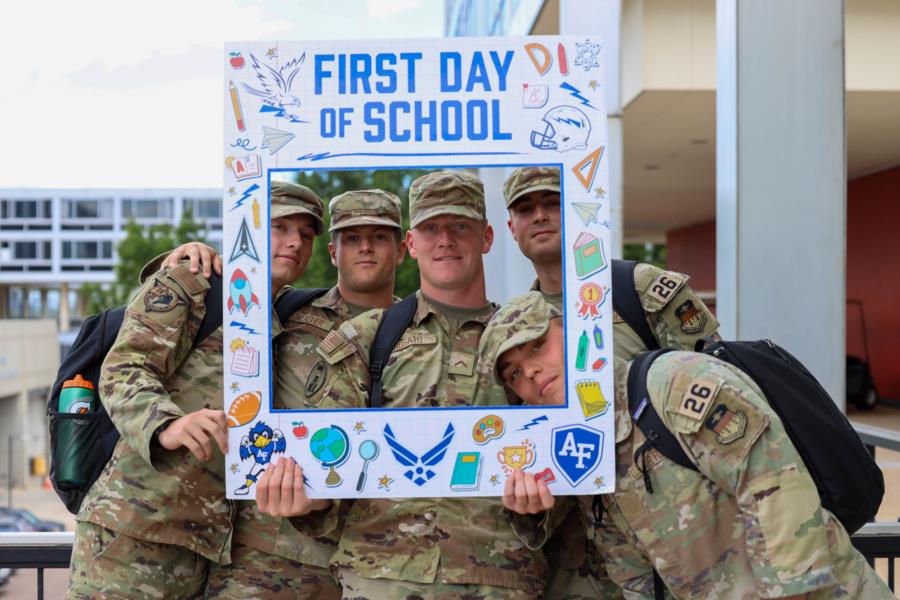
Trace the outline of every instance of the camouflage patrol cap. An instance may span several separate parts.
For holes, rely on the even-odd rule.
[[[535,166],[515,169],[504,182],[503,193],[507,208],[511,207],[513,203],[524,195],[534,191],[541,191],[546,190],[560,192],[560,174],[559,167]]]
[[[546,333],[551,319],[562,316],[561,312],[545,300],[540,291],[534,291],[512,299],[501,307],[491,318],[479,341],[479,357],[499,381],[496,369],[498,360],[502,354],[509,350],[538,338]]]
[[[402,229],[401,206],[399,198],[394,194],[378,189],[347,191],[333,198],[329,204],[330,225],[329,232],[352,226],[369,225],[378,225]]]
[[[441,215],[455,215],[483,221],[485,217],[485,208],[484,189],[481,180],[473,174],[462,170],[434,171],[416,179],[411,185],[409,195],[410,227],[414,227],[426,220]]]
[[[324,209],[322,201],[317,194],[307,187],[297,184],[277,181],[271,183],[270,200],[270,218],[274,219],[297,214],[304,214],[313,217],[317,235],[324,231],[324,223],[323,219]]]

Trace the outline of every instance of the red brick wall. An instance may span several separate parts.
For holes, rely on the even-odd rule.
[[[875,382],[881,396],[900,400],[900,166],[892,169],[854,180],[848,183],[847,220],[847,299],[862,300],[868,334],[869,360]],[[667,260],[669,268],[691,275],[690,285],[699,291],[715,291],[715,220],[702,223],[669,231],[667,235]],[[847,305],[847,353],[862,356],[863,349],[860,313],[858,306]]]

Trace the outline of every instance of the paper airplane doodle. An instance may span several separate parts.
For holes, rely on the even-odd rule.
[[[292,133],[263,125],[263,141],[260,147],[269,149],[270,155],[275,154],[296,136]]]
[[[574,209],[576,214],[582,221],[585,226],[587,226],[592,223],[599,223],[598,218],[598,212],[601,206],[599,203],[573,202],[570,204]]]
[[[260,260],[247,223],[246,216],[242,221],[237,239],[233,248],[229,259],[229,263],[242,256],[246,256],[253,260],[258,262]]]
[[[253,305],[259,306],[259,300],[253,291],[249,280],[241,269],[236,269],[231,277],[229,289],[229,296],[227,300],[227,307],[230,314],[237,308],[246,316]]]

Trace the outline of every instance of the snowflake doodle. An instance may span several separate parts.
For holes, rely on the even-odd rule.
[[[589,71],[591,68],[600,67],[599,61],[600,45],[591,43],[587,38],[584,43],[580,43],[576,42],[576,57],[574,63],[577,66],[581,66],[585,71]]]

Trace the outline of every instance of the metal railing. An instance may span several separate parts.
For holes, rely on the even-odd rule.
[[[0,567],[7,567],[19,569],[37,569],[37,599],[44,600],[44,569],[53,568],[69,568],[74,538],[73,532],[33,533],[0,533]],[[900,556],[900,523],[881,522],[867,524],[852,536],[852,542],[873,566],[875,559],[888,559],[887,583],[891,590],[895,590],[895,562]]]

